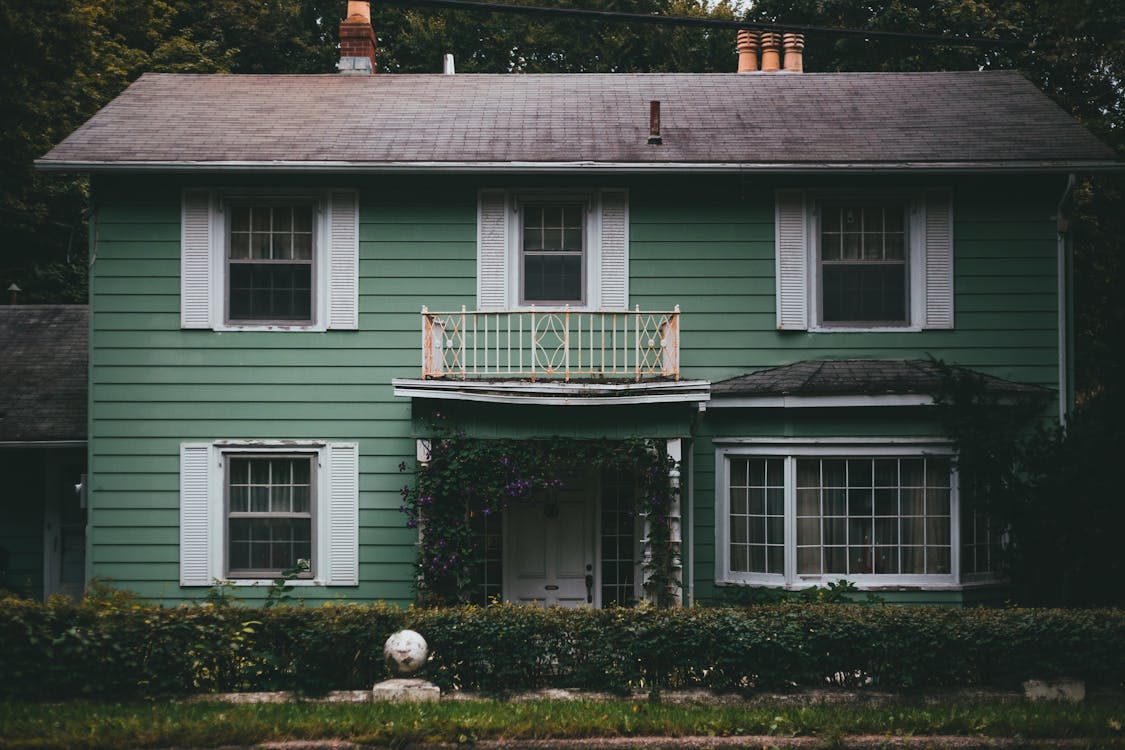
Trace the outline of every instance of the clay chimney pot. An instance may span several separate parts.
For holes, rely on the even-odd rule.
[[[759,32],[747,30],[739,30],[737,34],[738,73],[754,72],[758,70],[757,54],[759,46]]]
[[[781,34],[774,32],[761,32],[761,68],[762,72],[775,72],[780,70],[781,64],[780,56],[781,40]]]
[[[803,49],[805,45],[803,34],[792,33],[788,33],[783,35],[784,59],[784,70],[786,71],[799,73],[803,72]]]
[[[346,16],[349,21],[359,20],[360,21],[370,22],[370,2],[365,0],[349,0],[347,6],[347,12]],[[357,15],[360,18],[356,19]]]

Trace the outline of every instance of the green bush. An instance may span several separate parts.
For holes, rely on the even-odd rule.
[[[1121,686],[1125,672],[1125,611],[1113,610],[954,609],[950,608],[786,604],[738,608],[564,610],[509,606],[401,610],[390,606],[338,604],[252,608],[221,603],[162,608],[114,596],[90,599],[79,605],[57,600],[45,605],[12,598],[0,600],[0,697],[38,699],[131,697],[217,691],[292,689],[305,693],[366,688],[386,676],[381,649],[387,635],[405,626],[420,631],[431,644],[431,659],[424,674],[444,689],[458,688],[500,694],[551,686],[566,686],[617,692],[693,686],[725,691],[843,686],[901,689],[941,686],[1013,687],[1026,678],[1074,677],[1095,685]]]

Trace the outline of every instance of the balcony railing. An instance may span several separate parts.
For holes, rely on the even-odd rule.
[[[574,380],[583,379],[630,379],[679,378],[679,306],[670,311],[622,311],[553,309],[549,310],[486,311],[432,312],[423,307],[423,378],[539,379]]]

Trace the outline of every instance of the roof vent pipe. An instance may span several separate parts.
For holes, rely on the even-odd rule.
[[[803,73],[803,49],[805,45],[803,34],[793,33],[787,33],[783,35],[784,61],[783,67],[786,72]]]
[[[737,35],[737,42],[738,62],[737,73],[755,72],[758,70],[758,60],[757,56],[759,45],[759,32],[747,30],[738,30]]]
[[[453,54],[446,53],[443,57],[443,74],[447,75],[451,75],[455,74],[455,63]]]
[[[650,131],[647,143],[651,145],[662,145],[660,115],[660,100],[652,100],[650,103]]]

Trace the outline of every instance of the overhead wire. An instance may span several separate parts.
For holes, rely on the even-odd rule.
[[[661,15],[562,7],[547,7],[488,2],[480,0],[378,0],[380,4],[412,8],[436,8],[579,19],[587,19],[704,28],[738,30],[743,29],[781,31],[821,36],[858,37],[868,39],[887,39],[934,42],[954,46],[968,46],[987,47],[1026,44],[1022,39],[1001,39],[865,29],[840,28],[795,24],[779,24],[744,20]]]

